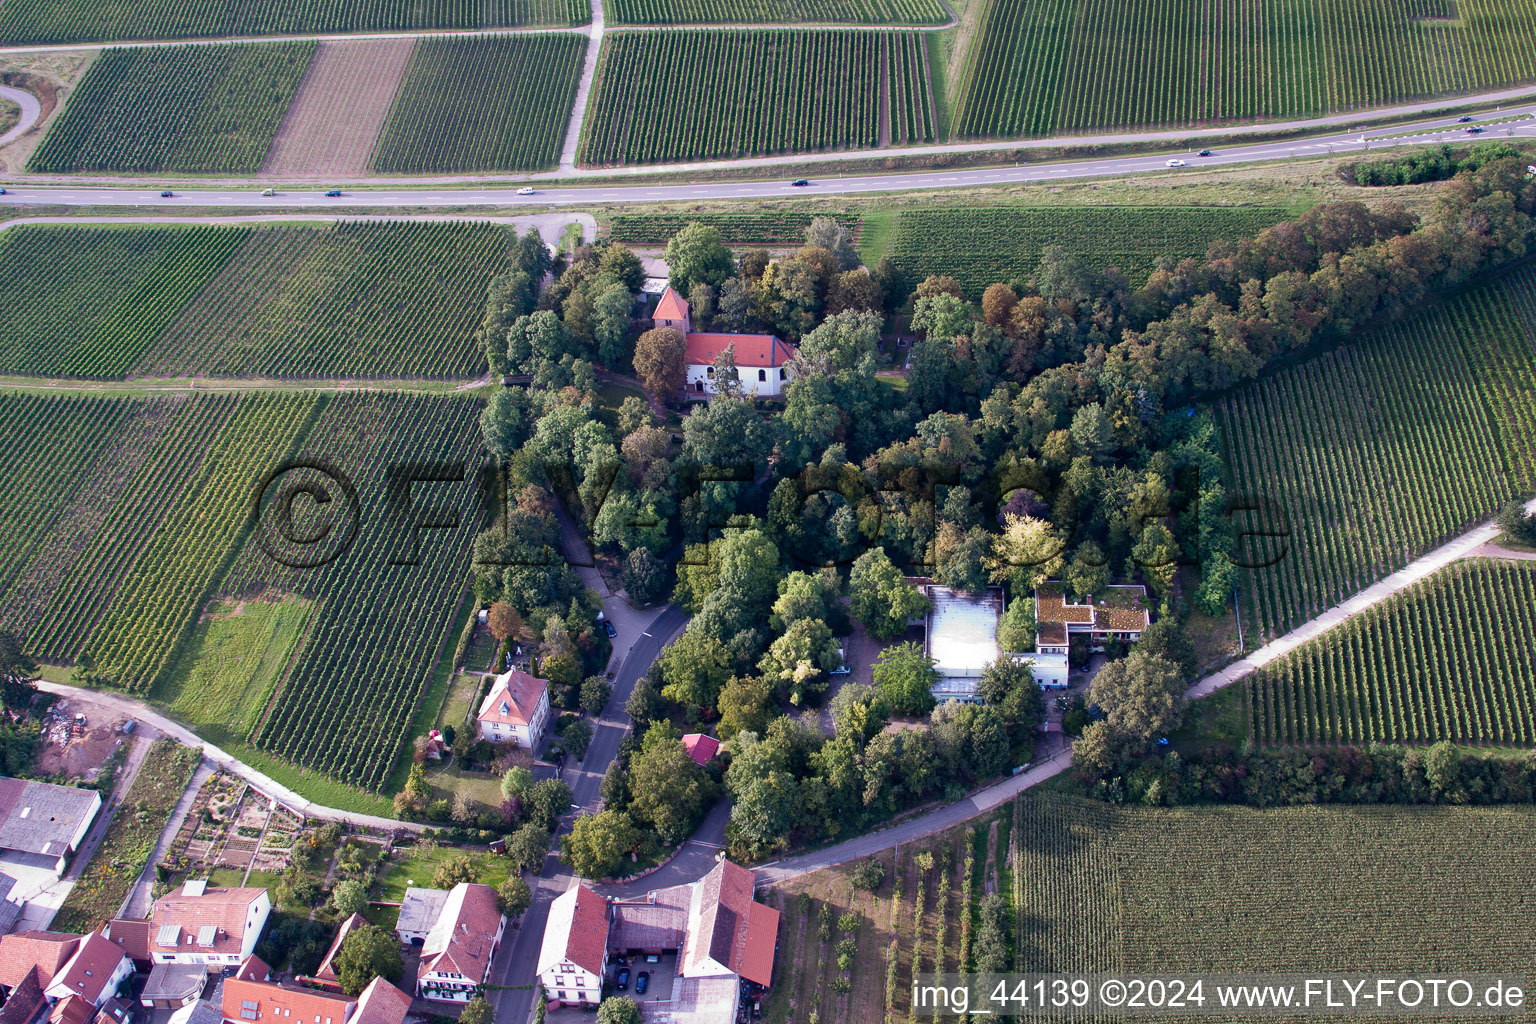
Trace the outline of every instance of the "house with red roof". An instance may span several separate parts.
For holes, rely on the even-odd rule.
[[[520,747],[536,752],[546,736],[551,716],[547,682],[519,669],[514,668],[496,678],[477,715],[479,738],[494,743],[516,742]]]
[[[340,984],[334,963],[347,937],[352,930],[367,923],[360,914],[354,913],[342,922],[330,946],[311,979],[321,987],[333,990],[340,990]]]
[[[690,304],[669,286],[654,311],[653,320],[656,326],[676,329],[686,337],[685,360],[687,365],[686,398],[703,398],[717,393],[715,361],[727,350],[732,351],[742,392],[757,398],[776,398],[782,396],[792,375],[790,364],[799,356],[796,348],[772,335],[731,334],[692,331]]]
[[[266,888],[231,888],[209,887],[205,880],[189,880],[176,890],[158,899],[153,906],[148,929],[143,933],[147,940],[147,955],[153,964],[197,965],[210,974],[241,963],[251,956],[271,911],[271,902]],[[119,920],[108,923],[107,932],[114,942],[136,959],[141,922]]]
[[[69,933],[37,931],[22,931],[0,937],[0,991],[8,995],[22,984],[35,967],[39,984],[44,990],[51,985],[54,978],[79,950],[82,936]]]
[[[349,1024],[358,1005],[358,998],[321,990],[284,985],[246,976],[242,973],[223,980],[222,987],[222,1016],[225,1024],[300,1024]]]
[[[731,1024],[744,989],[757,992],[771,986],[780,913],[754,900],[753,872],[722,858],[710,872],[694,883],[652,891],[639,898],[609,900],[581,884],[552,903],[537,970],[549,997],[566,1002],[596,1003],[601,995],[602,976],[611,960],[621,956],[676,956],[676,974],[667,997],[643,1001],[647,1017],[682,1024]],[[579,977],[584,981],[580,989],[572,979]]]
[[[417,972],[416,993],[421,998],[465,1003],[476,994],[489,977],[492,961],[504,933],[506,919],[500,912],[495,890],[491,886],[460,882],[451,890],[436,921],[424,940]]]
[[[402,1024],[409,1013],[413,997],[381,977],[375,977],[358,996],[356,1011],[349,1024]]]
[[[76,997],[90,1005],[92,1017],[97,1009],[114,996],[120,984],[133,973],[133,962],[119,947],[100,934],[91,933],[81,940],[73,955],[55,974],[43,992],[49,1000],[58,1001]]]
[[[681,736],[681,742],[691,758],[701,766],[707,765],[717,755],[720,745],[719,740],[715,737],[700,733],[692,733]]]
[[[586,886],[578,884],[556,898],[551,904],[536,969],[537,974],[549,998],[572,1004],[596,1005],[601,1001],[604,974],[608,959],[609,907],[605,898]]]

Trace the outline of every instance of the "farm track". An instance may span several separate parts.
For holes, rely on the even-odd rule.
[[[41,115],[41,104],[37,97],[28,91],[7,86],[0,86],[0,96],[17,103],[21,109],[20,118],[15,125],[0,136],[0,147],[23,134],[35,124]]]
[[[284,117],[259,173],[279,179],[305,173],[347,179],[367,175],[372,151],[412,54],[414,42],[401,38],[351,43],[321,42],[294,99]]]

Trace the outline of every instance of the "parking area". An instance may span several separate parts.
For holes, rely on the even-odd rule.
[[[638,955],[629,957],[629,965],[620,965],[618,969],[628,966],[630,975],[627,992],[638,1004],[670,1001],[677,970],[677,953],[665,953],[660,955],[655,963],[648,962],[646,957]],[[646,975],[643,987],[640,978],[642,974]]]

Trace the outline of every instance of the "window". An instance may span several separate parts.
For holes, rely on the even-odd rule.
[[[760,382],[764,382],[767,380],[766,371],[765,369],[758,369],[758,379]]]
[[[704,391],[704,381],[702,379],[695,381],[696,387],[696,391],[700,392]]]
[[[706,371],[708,376],[713,377],[715,373],[715,369],[713,365],[710,365]]]
[[[786,368],[781,367],[779,370],[779,380],[782,381],[787,380],[787,372]]]

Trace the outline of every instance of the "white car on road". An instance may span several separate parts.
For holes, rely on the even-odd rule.
[[[1166,166],[1170,168],[1184,167],[1187,166],[1186,160],[1175,158],[1166,161]]]
[[[530,186],[525,186],[518,189],[516,194],[520,196],[530,196],[535,194],[535,189]]]

